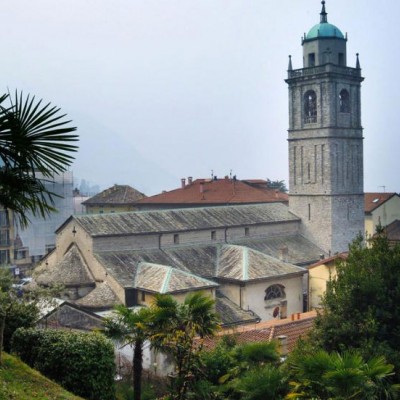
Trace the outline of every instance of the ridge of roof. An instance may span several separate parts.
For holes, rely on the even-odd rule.
[[[146,197],[145,195],[136,189],[128,185],[118,185],[116,184],[82,202],[82,204],[86,205],[115,204],[121,205],[122,204],[129,204],[136,203],[137,201]]]

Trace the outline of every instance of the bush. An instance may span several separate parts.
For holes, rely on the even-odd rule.
[[[12,351],[18,355],[24,362],[40,371],[49,378],[54,380],[73,393],[90,400],[111,400],[115,398],[114,376],[115,372],[114,355],[114,349],[112,343],[102,335],[94,333],[81,333],[57,330],[44,330],[19,328],[14,334],[12,340]]]

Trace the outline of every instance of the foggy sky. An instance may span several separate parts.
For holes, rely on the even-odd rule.
[[[288,104],[286,78],[289,53],[295,68],[302,68],[301,36],[319,21],[320,0],[15,0],[11,2],[2,0],[1,87],[3,91],[19,89],[59,106],[72,118],[80,136],[80,149],[72,168],[74,176],[105,188],[115,183],[128,184],[150,195],[179,186],[181,177],[209,177],[212,169],[219,178],[232,172],[240,179],[257,178],[288,179],[287,131],[288,125]],[[398,46],[400,1],[392,0],[377,2],[362,0],[327,0],[328,21],[348,33],[347,64],[355,68],[355,53],[359,53],[364,81],[362,85],[362,121],[364,129],[365,191],[400,191],[398,172],[400,141],[399,81],[397,74],[400,57]]]

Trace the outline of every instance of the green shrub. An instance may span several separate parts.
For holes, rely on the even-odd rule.
[[[115,372],[114,355],[114,349],[112,343],[102,335],[94,333],[82,333],[57,330],[50,330],[26,329],[20,328],[14,334],[12,340],[12,351],[18,355],[25,362],[38,370],[51,379],[59,383],[68,390],[89,400],[111,400],[115,398],[114,376]]]

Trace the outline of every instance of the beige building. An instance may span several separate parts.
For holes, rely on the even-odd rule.
[[[321,299],[326,290],[327,282],[336,278],[336,269],[337,263],[347,259],[347,253],[342,253],[332,257],[326,258],[319,261],[307,267],[308,273],[308,310],[313,310],[317,309],[321,307]]]
[[[376,231],[376,227],[379,225],[385,227],[396,220],[400,220],[400,196],[396,193],[389,193],[376,192],[372,193],[365,193],[365,237],[368,238],[374,235]]]
[[[145,195],[128,185],[119,185],[115,184],[115,185],[82,202],[82,204],[86,209],[86,213],[91,214],[96,214],[109,213],[133,211],[137,209],[136,202],[146,197]]]

